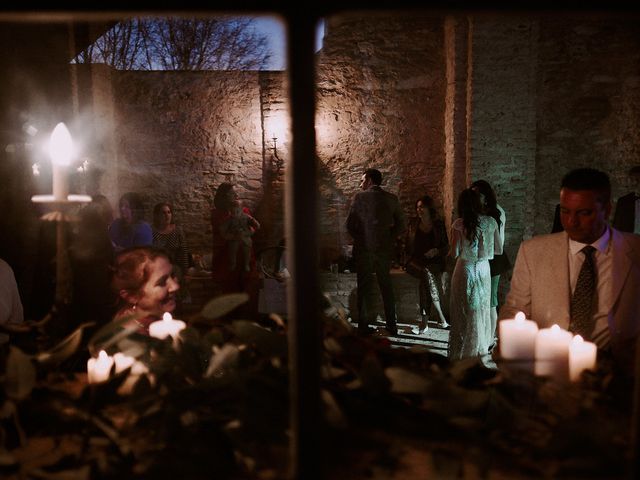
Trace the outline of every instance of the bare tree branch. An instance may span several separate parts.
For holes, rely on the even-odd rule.
[[[120,22],[76,58],[76,63],[105,63],[118,69],[133,70],[149,70],[153,69],[170,70],[256,70],[264,68],[271,56],[266,36],[256,31],[254,18],[246,17],[225,17],[204,19],[177,18],[159,19],[133,19]]]

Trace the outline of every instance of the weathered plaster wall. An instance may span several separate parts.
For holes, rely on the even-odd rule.
[[[640,107],[640,53],[634,19],[497,15],[449,16],[348,14],[328,19],[324,46],[317,58],[317,138],[320,175],[320,258],[323,266],[334,260],[350,239],[343,228],[347,210],[364,168],[375,165],[385,173],[385,188],[397,194],[409,215],[416,197],[429,192],[442,206],[448,220],[453,217],[457,193],[471,181],[482,177],[492,183],[507,214],[507,250],[514,260],[521,239],[549,231],[560,178],[570,168],[588,164],[610,172],[616,197],[630,188],[624,172],[637,161],[640,140],[637,126]],[[284,72],[118,72],[93,70],[95,117],[113,122],[113,131],[101,154],[107,167],[101,189],[115,202],[122,191],[137,190],[147,195],[149,205],[167,199],[175,203],[177,218],[184,226],[195,251],[207,251],[210,239],[208,215],[215,187],[224,180],[238,183],[242,197],[266,227],[257,243],[275,244],[283,234],[283,177],[273,156],[271,136],[277,136],[277,156],[288,161],[289,137],[284,120],[287,108]]]
[[[440,203],[443,196],[443,181],[445,166],[444,139],[444,113],[445,79],[443,17],[416,15],[355,16],[343,15],[329,20],[323,48],[318,58],[317,134],[318,152],[321,175],[322,216],[320,230],[321,260],[339,253],[340,246],[350,242],[344,223],[350,199],[357,190],[362,173],[366,167],[378,167],[384,174],[383,187],[398,195],[408,214],[412,211],[414,200],[428,192]]]
[[[264,137],[265,132],[273,134],[271,118],[279,115],[287,108],[283,96],[282,73],[233,72],[124,72],[92,67],[91,72],[94,84],[93,109],[96,121],[93,130],[101,148],[93,151],[95,167],[105,171],[99,187],[116,209],[119,196],[126,191],[137,191],[144,195],[147,205],[147,217],[150,221],[152,208],[156,202],[167,201],[174,204],[176,221],[183,226],[190,245],[195,252],[207,253],[211,239],[209,215],[215,190],[220,183],[227,181],[237,184],[241,199],[256,215],[268,215],[275,205],[282,210],[280,174],[271,174],[272,139]],[[261,236],[271,235],[276,239],[283,237],[281,232],[273,232],[282,224],[281,215],[266,224]],[[286,145],[279,145],[279,155],[287,156]]]

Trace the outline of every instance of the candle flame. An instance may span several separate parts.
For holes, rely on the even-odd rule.
[[[99,352],[98,359],[104,361],[108,359],[108,355],[107,355],[106,351],[102,350]]]
[[[60,122],[55,127],[51,135],[49,145],[49,153],[53,163],[60,165],[68,165],[70,164],[73,151],[73,144],[70,133],[64,123]]]
[[[522,312],[518,312],[515,316],[515,320],[521,322],[525,320],[526,318],[525,314]]]
[[[171,313],[167,312],[166,311],[163,315],[163,321],[168,322],[172,320],[172,317]]]
[[[556,324],[555,324],[551,327],[551,331],[556,332],[560,330],[560,327]]]
[[[585,342],[584,341],[583,339],[580,335],[576,335],[572,340],[572,343],[576,343],[576,344]]]

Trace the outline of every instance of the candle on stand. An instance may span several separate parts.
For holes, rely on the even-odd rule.
[[[594,343],[584,341],[580,335],[576,335],[572,340],[569,347],[569,377],[572,382],[578,381],[582,372],[586,369],[594,369],[596,364],[597,348]]]
[[[535,353],[535,343],[538,327],[534,321],[526,319],[524,312],[518,312],[513,319],[501,320],[499,323],[499,339],[500,353],[502,358],[512,360],[533,360]]]
[[[56,125],[51,135],[49,143],[49,153],[52,161],[53,183],[53,196],[56,201],[66,201],[68,196],[68,185],[67,170],[73,154],[73,145],[70,133],[63,122],[61,122]]]
[[[160,339],[163,339],[170,335],[175,341],[178,337],[180,331],[187,327],[184,321],[178,320],[174,320],[169,312],[164,312],[162,320],[154,322],[149,325],[149,332],[150,336]]]
[[[539,376],[548,376],[556,380],[565,381],[568,379],[569,361],[569,348],[572,338],[572,334],[555,324],[550,328],[542,329],[537,332],[535,346],[535,374]]]
[[[97,383],[105,381],[109,378],[111,369],[114,363],[114,359],[108,355],[103,349],[99,353],[98,358],[92,358],[87,361],[87,375],[89,383]]]

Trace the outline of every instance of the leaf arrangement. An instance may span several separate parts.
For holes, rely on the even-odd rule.
[[[213,299],[182,333],[178,343],[141,336],[125,326],[131,319],[114,322],[97,331],[88,341],[89,352],[127,353],[146,365],[149,373],[134,375],[131,368],[112,376],[106,383],[87,384],[83,376],[62,371],[63,361],[77,351],[85,324],[53,348],[30,356],[13,346],[7,355],[0,394],[0,477],[5,478],[286,478],[289,458],[289,394],[286,322],[273,314],[267,326],[244,320],[224,320],[247,296],[240,294]],[[499,471],[508,478],[623,477],[629,453],[630,385],[615,375],[610,364],[601,361],[598,371],[585,373],[580,384],[560,385],[502,365],[499,371],[486,369],[476,358],[450,363],[445,357],[423,350],[394,349],[384,338],[363,338],[355,335],[343,312],[325,299],[321,375],[321,398],[327,429],[317,434],[326,478],[412,478],[405,470],[408,466],[433,478],[464,475],[489,476],[489,471]]]

